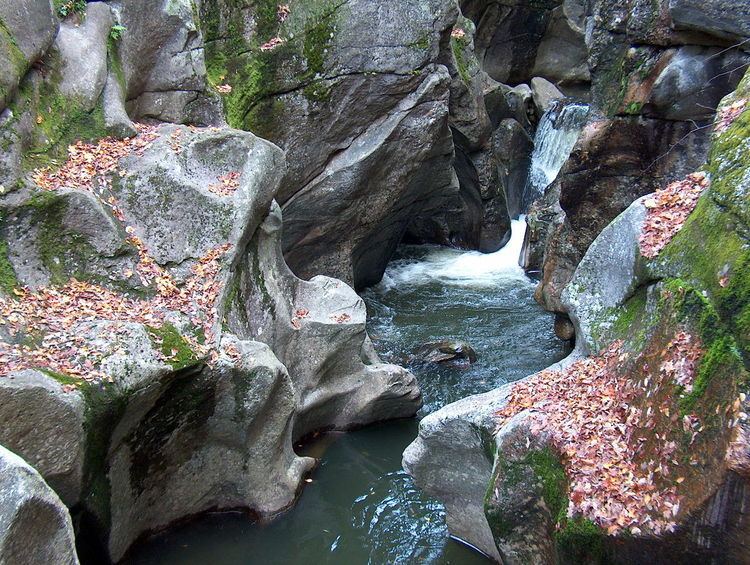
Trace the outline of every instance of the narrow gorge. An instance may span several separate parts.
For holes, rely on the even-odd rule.
[[[397,563],[750,563],[750,423],[747,418],[750,354],[750,3],[738,0],[0,0],[0,564]]]

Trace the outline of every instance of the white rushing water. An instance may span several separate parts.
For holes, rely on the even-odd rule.
[[[543,195],[545,188],[554,181],[563,165],[570,155],[588,115],[589,109],[587,105],[576,103],[564,103],[560,102],[552,106],[543,116],[536,131],[529,175],[525,189],[522,204],[524,211],[535,200]]]
[[[464,251],[441,247],[430,247],[425,257],[420,260],[394,260],[389,265],[379,286],[384,290],[402,289],[427,284],[438,281],[446,285],[466,287],[488,287],[499,286],[510,281],[529,281],[519,264],[519,258],[523,243],[526,227],[525,216],[512,221],[511,229],[512,233],[510,241],[497,252],[487,254],[474,251]]]

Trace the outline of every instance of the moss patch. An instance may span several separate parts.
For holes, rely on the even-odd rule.
[[[6,241],[0,239],[0,291],[13,296],[13,291],[16,287],[20,286],[13,268],[8,257],[8,246]]]
[[[165,323],[159,328],[147,326],[149,336],[155,348],[159,350],[170,365],[175,370],[179,370],[198,363],[199,359],[186,340],[173,325],[169,323]]]

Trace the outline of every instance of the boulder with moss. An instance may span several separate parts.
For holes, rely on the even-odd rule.
[[[747,416],[748,364],[747,217],[749,74],[734,93],[720,104],[705,173],[688,177],[698,201],[684,200],[686,220],[673,231],[670,224],[683,216],[682,208],[669,212],[659,222],[660,206],[674,206],[669,187],[633,205],[596,238],[563,293],[562,304],[576,326],[577,347],[571,359],[520,382],[462,402],[476,404],[472,416],[459,414],[456,421],[435,414],[423,420],[418,440],[406,451],[407,469],[434,494],[445,501],[451,528],[451,515],[463,516],[452,501],[467,491],[459,470],[447,463],[438,481],[428,472],[436,444],[466,460],[483,455],[493,464],[492,480],[487,480],[486,464],[476,475],[487,486],[483,521],[475,518],[472,529],[454,529],[455,534],[472,542],[491,530],[497,552],[504,563],[551,562],[574,563],[662,563],[744,559],[748,526],[742,510],[748,503],[750,472],[750,437]],[[446,432],[470,425],[474,416],[489,413],[487,422],[476,431],[478,439],[496,430],[494,452],[479,442],[465,455],[466,438],[445,442]],[[604,403],[588,416],[589,404],[559,412],[559,407],[593,388],[595,403]],[[615,438],[589,459],[590,439],[607,433]],[[613,394],[625,404],[606,405],[605,399]],[[539,393],[550,383],[554,398]],[[458,410],[458,404],[443,408],[446,415]],[[629,504],[622,496],[633,489]],[[611,417],[604,429],[596,427]]]
[[[274,198],[286,166],[281,149],[244,131],[164,125],[140,127],[136,138],[75,145],[63,166],[36,170],[28,179],[38,185],[2,196],[3,285],[0,306],[7,321],[0,334],[3,406],[9,408],[2,436],[38,465],[41,473],[77,511],[86,531],[117,561],[139,536],[211,509],[244,508],[268,519],[291,504],[313,460],[295,456],[292,442],[320,429],[344,429],[390,418],[412,416],[420,406],[419,388],[409,371],[379,362],[366,333],[364,302],[343,282],[322,276],[307,282],[296,278],[284,263],[280,241],[281,215]],[[51,426],[36,425],[41,412],[59,414]],[[39,410],[17,410],[22,402],[38,402]],[[61,444],[57,427],[66,424],[66,442]],[[53,446],[65,448],[65,457],[54,452]]]
[[[0,112],[10,101],[19,83],[29,68],[43,56],[52,43],[58,30],[59,23],[55,16],[51,0],[4,0],[0,5]]]

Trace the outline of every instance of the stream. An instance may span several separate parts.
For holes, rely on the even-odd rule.
[[[394,563],[476,564],[489,562],[482,554],[449,537],[442,505],[419,491],[401,468],[401,453],[417,434],[417,418],[376,425],[355,432],[326,434],[297,452],[319,458],[319,465],[294,508],[266,526],[250,522],[244,514],[213,514],[156,537],[134,549],[126,562],[131,565],[181,565],[275,563],[389,564]],[[492,255],[428,246],[402,246],[389,266],[382,282],[362,293],[370,313],[369,330],[378,351],[384,360],[405,365],[417,375],[425,401],[420,417],[465,396],[483,392],[538,371],[568,354],[564,344],[553,335],[553,318],[533,301],[534,284],[517,264],[526,224],[522,219],[514,221],[511,243]],[[475,365],[427,365],[412,356],[415,349],[426,342],[447,338],[469,341],[479,356]]]

